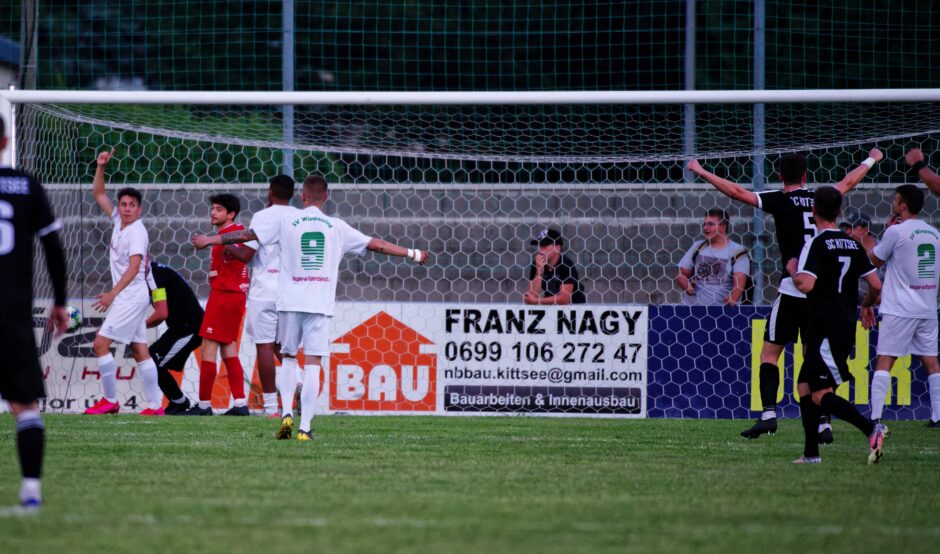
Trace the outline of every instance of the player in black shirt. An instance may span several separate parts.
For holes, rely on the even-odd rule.
[[[170,268],[155,261],[151,261],[148,281],[154,310],[146,322],[148,329],[166,321],[167,331],[149,347],[150,356],[157,365],[159,387],[170,402],[165,410],[165,415],[179,415],[191,407],[190,401],[185,396],[169,371],[182,372],[189,356],[202,342],[198,334],[204,313],[193,291],[179,274]]]
[[[530,269],[529,278],[530,283],[524,298],[525,304],[548,304],[555,305],[582,304],[587,301],[580,284],[578,272],[572,261],[563,253],[564,239],[556,229],[545,229],[529,244],[539,246],[533,265]]]
[[[690,162],[689,169],[731,198],[769,213],[774,218],[777,242],[781,257],[779,266],[781,278],[766,328],[760,357],[759,390],[763,411],[759,420],[750,428],[740,434],[746,438],[755,439],[765,433],[774,434],[777,428],[776,415],[777,393],[781,378],[778,362],[786,344],[795,344],[806,324],[805,296],[797,290],[786,270],[789,261],[797,259],[803,246],[816,232],[812,215],[813,193],[805,188],[806,178],[806,159],[800,154],[787,154],[780,159],[779,172],[784,185],[782,190],[755,193],[705,170],[695,159]],[[873,165],[884,157],[882,152],[876,148],[870,151],[868,158],[844,177],[835,187],[843,195],[859,183]],[[819,424],[823,442],[832,443],[832,437],[827,418]]]
[[[886,426],[875,423],[858,412],[854,405],[833,393],[836,386],[853,378],[848,369],[847,360],[855,342],[859,279],[863,278],[870,287],[862,303],[862,322],[866,329],[874,324],[873,305],[877,302],[881,289],[881,282],[864,248],[856,241],[836,227],[843,196],[833,187],[823,187],[816,190],[813,210],[818,231],[803,249],[798,263],[789,262],[787,270],[797,288],[807,296],[808,320],[804,336],[805,357],[798,379],[798,389],[805,439],[804,454],[793,463],[820,463],[817,423],[821,412],[833,414],[859,428],[869,440],[869,463],[876,463],[881,459],[883,443],[889,434]]]
[[[38,509],[41,504],[41,475],[44,446],[44,425],[40,415],[38,399],[45,396],[44,383],[35,343],[32,308],[33,298],[33,239],[38,236],[43,247],[54,296],[50,319],[60,335],[67,327],[65,258],[57,231],[63,226],[55,217],[40,183],[28,174],[6,167],[0,167],[0,292],[0,397],[9,402],[16,422],[16,442],[22,477],[19,499],[20,505],[27,509]],[[7,146],[4,122],[0,118],[0,152]]]

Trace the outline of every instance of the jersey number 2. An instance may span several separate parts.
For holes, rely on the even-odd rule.
[[[936,258],[936,252],[935,247],[931,244],[921,244],[917,246],[918,266],[918,277],[922,279],[935,279],[934,269]]]
[[[5,255],[10,253],[13,249],[15,245],[15,232],[14,227],[11,221],[14,215],[14,208],[9,202],[0,200],[0,255]]]
[[[302,234],[300,240],[301,251],[303,255],[301,258],[301,266],[304,270],[313,271],[319,270],[323,267],[325,256],[325,235],[321,232],[310,231]]]

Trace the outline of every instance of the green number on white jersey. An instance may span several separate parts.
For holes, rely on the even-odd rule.
[[[918,266],[918,278],[935,280],[935,272],[936,250],[933,244],[921,244],[917,246]]]
[[[324,265],[325,253],[325,235],[321,232],[306,232],[301,235],[301,251],[303,255],[301,258],[301,266],[304,270],[313,271],[321,269]]]

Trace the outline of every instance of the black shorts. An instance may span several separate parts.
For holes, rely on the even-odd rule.
[[[848,382],[853,378],[849,370],[847,361],[854,345],[854,323],[850,332],[836,334],[828,337],[811,337],[806,339],[804,361],[799,373],[798,383],[807,383],[813,392],[829,388],[835,389],[844,382]]]
[[[168,329],[162,336],[149,347],[150,355],[158,369],[167,369],[175,371],[182,371],[188,358],[196,348],[200,346],[202,339],[198,334],[198,329],[192,330],[182,330]]]
[[[784,346],[788,344],[795,344],[799,336],[806,336],[808,305],[806,299],[778,293],[771,310],[764,333],[764,341]]]
[[[0,328],[0,396],[7,401],[23,404],[29,404],[45,396],[44,381],[36,347],[32,316],[28,314],[20,317],[4,316]]]

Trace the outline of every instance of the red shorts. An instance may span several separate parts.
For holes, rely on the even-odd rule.
[[[246,297],[245,293],[212,290],[209,295],[199,336],[224,344],[234,343],[237,339],[240,326],[245,312],[246,302]]]

